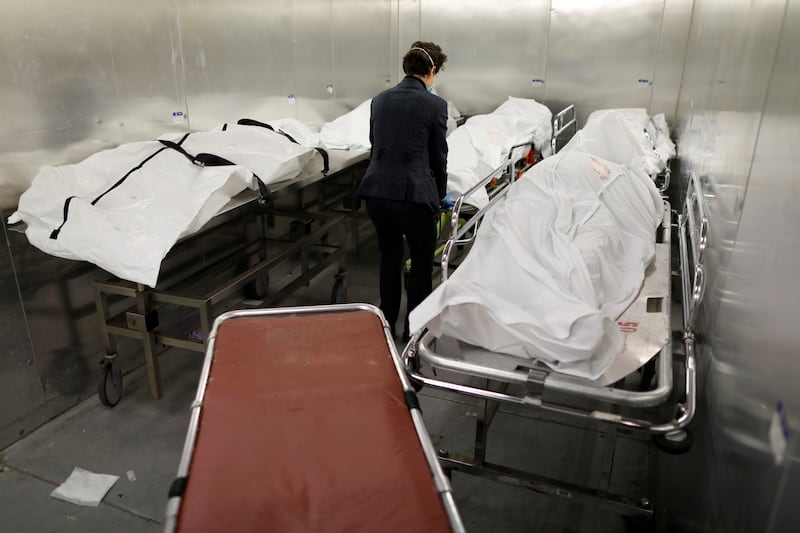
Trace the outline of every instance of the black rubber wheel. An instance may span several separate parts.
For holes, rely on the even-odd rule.
[[[686,453],[691,447],[693,443],[693,434],[687,429],[678,431],[667,434],[661,434],[654,436],[655,444],[662,450],[668,453],[676,455]]]
[[[267,272],[263,272],[254,278],[251,282],[247,283],[244,287],[245,297],[253,299],[262,299],[267,296],[269,287],[269,275]]]
[[[339,274],[337,277],[332,288],[331,295],[331,300],[330,300],[332,304],[338,304],[346,302],[347,289],[347,276]]]
[[[107,362],[103,365],[103,370],[98,389],[98,395],[101,403],[107,407],[111,408],[118,404],[122,396],[122,373],[119,364],[115,363]]]

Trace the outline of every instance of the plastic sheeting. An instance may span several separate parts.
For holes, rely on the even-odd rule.
[[[552,114],[548,108],[532,99],[510,97],[490,114],[473,116],[448,137],[448,176],[447,199],[453,202],[503,163],[507,158],[509,151],[513,146],[526,142],[533,142],[535,149],[544,155],[549,155],[552,132]],[[485,190],[480,190],[465,198],[465,202],[480,208],[488,204],[488,196]]]
[[[320,139],[323,147],[336,149],[371,150],[371,145],[369,138],[370,119],[371,109],[371,99],[368,99],[349,112],[323,125],[320,131]]]
[[[447,335],[488,350],[541,361],[562,373],[595,379],[602,375],[620,349],[621,336],[614,322],[638,293],[647,266],[655,255],[655,231],[662,217],[663,203],[651,179],[620,165],[581,151],[564,151],[533,166],[521,179],[512,184],[506,196],[485,217],[473,247],[458,269],[409,315],[413,333],[427,326],[435,336]]]
[[[228,130],[191,133],[181,145],[189,154],[211,153],[237,164],[225,166],[200,166],[192,163],[182,154],[155,141],[128,143],[114,149],[96,153],[78,164],[42,168],[27,191],[21,196],[16,216],[27,224],[26,234],[31,244],[49,254],[63,258],[88,261],[121,278],[154,287],[157,282],[161,261],[177,240],[198,230],[225,206],[232,197],[248,187],[257,189],[254,173],[266,184],[297,176],[314,153],[312,149],[293,143],[278,133],[252,126],[229,126]],[[171,134],[161,138],[177,143],[183,135]],[[72,197],[65,223],[65,201]],[[63,224],[56,238],[51,238],[51,232]],[[117,184],[129,172],[125,180]]]

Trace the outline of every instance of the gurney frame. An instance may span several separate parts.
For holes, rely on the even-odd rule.
[[[167,505],[165,531],[170,532],[175,530],[184,490],[188,476],[200,427],[201,414],[209,381],[214,354],[215,341],[220,326],[226,321],[238,318],[298,317],[311,315],[345,313],[364,311],[374,314],[379,318],[394,367],[404,393],[409,414],[426,462],[430,470],[432,481],[448,519],[453,533],[463,533],[465,529],[453,497],[449,480],[442,469],[426,428],[413,386],[404,369],[389,326],[380,310],[372,305],[364,303],[290,307],[275,309],[256,309],[229,311],[216,318],[209,334],[203,366],[196,398],[192,404],[190,422],[179,465],[176,479],[171,488]]]
[[[699,180],[692,174],[689,178],[682,213],[673,213],[666,199],[658,248],[670,254],[672,232],[677,231],[680,258],[681,299],[683,319],[681,335],[683,351],[673,349],[671,338],[642,369],[642,388],[647,389],[654,370],[658,380],[654,389],[630,390],[556,373],[542,364],[496,367],[485,364],[479,359],[455,358],[436,353],[436,340],[427,329],[413,334],[402,355],[404,364],[416,386],[429,386],[479,399],[473,457],[455,457],[442,449],[440,460],[446,470],[454,470],[566,498],[603,503],[622,513],[652,515],[653,505],[647,497],[636,499],[566,483],[529,472],[486,461],[488,430],[500,404],[515,404],[561,416],[573,417],[590,423],[611,424],[624,429],[648,432],[663,450],[680,454],[690,447],[693,439],[686,428],[693,418],[696,408],[695,324],[705,289],[704,252],[708,241],[709,227]],[[450,371],[462,376],[482,379],[483,386],[469,385],[436,377],[436,369]],[[671,265],[669,255],[662,261],[666,266],[665,294],[661,305],[669,326]],[[672,410],[668,420],[653,420],[639,415],[656,406]],[[545,394],[591,402],[591,407],[548,401]],[[683,376],[679,387],[673,384],[673,355],[683,359],[676,375]],[[462,238],[465,231],[463,227],[450,238],[455,242]],[[482,210],[474,218],[479,219],[486,211]]]
[[[343,164],[334,162],[332,171],[326,174],[315,170],[294,180],[272,184],[270,189],[276,204],[271,208],[257,201],[255,192],[248,191],[232,200],[225,212],[218,215],[197,233],[179,243],[168,256],[176,264],[162,268],[159,285],[154,288],[116,278],[93,283],[95,300],[105,352],[98,390],[98,397],[105,406],[112,407],[120,401],[122,394],[122,373],[118,359],[117,337],[133,339],[142,343],[151,397],[159,400],[164,392],[157,356],[162,347],[175,347],[202,352],[211,329],[215,306],[243,289],[259,300],[259,305],[270,306],[283,299],[333,264],[339,264],[331,294],[331,302],[338,303],[346,300],[347,278],[345,259],[349,226],[356,224],[355,202],[350,201],[365,169],[366,153]],[[169,333],[159,327],[168,313],[158,313],[165,305],[175,309],[192,310],[199,315],[199,327],[191,336]],[[267,296],[270,270],[299,257],[299,269],[290,273],[293,279]],[[208,251],[202,243],[234,224],[243,226],[239,241]],[[287,223],[279,227],[286,232],[276,236],[272,221],[276,218]],[[207,282],[197,286],[193,280],[207,278]]]

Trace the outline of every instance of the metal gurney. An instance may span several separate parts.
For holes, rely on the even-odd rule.
[[[165,530],[194,532],[211,530],[304,532],[321,531],[464,531],[448,485],[423,423],[416,396],[403,370],[387,325],[378,308],[365,304],[236,311],[223,314],[214,323],[176,481],[170,491]]]
[[[455,134],[448,137],[448,190],[446,202],[437,219],[437,237],[438,245],[434,256],[445,269],[454,267],[455,252],[461,248],[464,233],[473,234],[472,229],[478,220],[469,222],[478,207],[485,208],[502,198],[503,190],[544,157],[555,154],[561,146],[559,142],[576,129],[575,105],[569,105],[554,116],[550,125],[551,113],[546,107],[532,99],[510,98],[492,114],[473,117]],[[465,224],[469,224],[458,240],[449,239]],[[488,167],[489,162],[497,163],[494,168],[482,174]],[[494,139],[488,143],[476,142],[480,139]],[[410,259],[405,265],[406,274],[410,268]],[[506,122],[512,122],[507,128],[503,126]]]
[[[161,398],[162,384],[156,356],[159,346],[175,346],[200,352],[219,304],[244,288],[249,296],[274,303],[330,266],[338,263],[339,269],[332,291],[332,301],[342,301],[347,293],[344,261],[349,225],[357,219],[352,201],[367,155],[367,150],[318,150],[318,139],[298,122],[287,119],[265,123],[244,119],[217,129],[178,136],[166,135],[157,141],[131,143],[96,154],[79,164],[44,170],[20,201],[20,210],[30,241],[53,255],[93,262],[117,277],[93,283],[105,354],[99,392],[102,403],[113,407],[121,397],[121,373],[116,338],[123,337],[142,342],[152,396]],[[293,261],[300,263],[270,286],[269,271]]]
[[[263,203],[261,194],[248,189],[233,197],[223,209],[196,233],[182,241],[170,252],[161,268],[159,283],[154,289],[121,278],[94,282],[95,297],[106,354],[99,390],[100,400],[111,407],[120,400],[122,387],[116,338],[130,338],[142,342],[151,394],[155,399],[162,396],[162,384],[156,354],[160,346],[171,346],[202,352],[214,317],[226,300],[242,290],[262,306],[274,305],[332,265],[339,265],[331,293],[331,302],[345,301],[347,286],[345,255],[357,221],[354,203],[350,203],[365,168],[367,151],[329,150],[324,173],[322,157],[315,155],[298,176],[268,185],[272,205]]]
[[[539,158],[550,155],[553,133],[552,122],[552,114],[548,108],[532,99],[510,97],[489,114],[477,115],[468,118],[465,123],[448,136],[448,161],[447,199],[454,203],[460,196],[467,196],[466,202],[478,207],[484,207],[488,202],[488,195],[474,186],[484,177],[502,165],[506,156],[512,149],[526,142]],[[472,190],[470,195],[464,195],[468,190]]]
[[[695,412],[695,375],[694,320],[704,289],[703,252],[708,232],[708,222],[704,214],[702,193],[696,180],[691,178],[685,203],[675,225],[669,204],[664,201],[655,246],[655,257],[635,298],[613,324],[621,336],[622,342],[609,367],[598,380],[580,377],[559,371],[558,365],[546,365],[536,358],[526,359],[459,342],[457,348],[447,349],[428,327],[415,332],[402,355],[414,382],[478,398],[483,406],[479,408],[473,457],[440,457],[446,470],[456,470],[567,498],[600,500],[628,513],[652,514],[652,504],[646,499],[634,501],[608,490],[592,490],[486,460],[488,431],[499,404],[506,403],[595,423],[607,423],[630,429],[647,431],[655,436],[657,444],[670,451],[685,451],[691,443],[691,435],[685,431]],[[683,318],[683,350],[673,348],[670,321],[671,243],[674,230],[679,240],[681,267]],[[464,231],[453,235],[454,242],[464,237]],[[484,218],[489,210],[481,210],[475,217]],[[640,369],[642,378],[634,380]]]

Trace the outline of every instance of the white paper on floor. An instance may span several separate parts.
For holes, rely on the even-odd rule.
[[[79,505],[90,506],[97,506],[106,494],[120,477],[107,474],[98,474],[76,467],[66,481],[52,492],[50,496]]]

